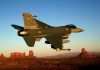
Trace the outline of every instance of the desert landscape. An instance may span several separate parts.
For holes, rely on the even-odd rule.
[[[87,52],[84,47],[82,50],[82,53],[75,55],[60,55],[52,56],[42,57],[38,57],[34,56],[34,54],[32,50],[29,51],[29,55],[27,56],[26,57],[25,53],[22,53],[23,54],[16,52],[12,53],[11,53],[10,57],[6,57],[2,54],[1,53],[0,60],[0,70],[23,70],[27,69],[31,70],[35,69],[33,70],[67,70],[65,69],[70,70],[81,70],[90,69],[88,70],[93,69],[98,69],[96,68],[100,69],[100,58],[98,57],[94,54],[93,55],[88,53]],[[22,57],[22,54],[24,55]],[[99,57],[99,52],[98,55]]]

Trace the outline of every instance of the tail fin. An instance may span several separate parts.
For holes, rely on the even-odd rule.
[[[36,17],[38,16],[33,16],[29,13],[21,13],[23,14],[24,24],[24,26],[25,24],[24,29],[34,29],[47,28],[52,28],[52,26],[45,24],[45,23],[38,20],[32,17]]]
[[[37,29],[38,24],[37,23],[34,19],[33,17],[35,16],[33,16],[29,13],[21,13],[23,14],[24,24],[24,26],[25,24],[24,29]]]

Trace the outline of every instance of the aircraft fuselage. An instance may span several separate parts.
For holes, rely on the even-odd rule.
[[[62,27],[55,27],[51,28],[47,28],[41,29],[37,29],[25,30],[27,32],[26,36],[37,37],[44,37],[50,35],[50,36],[53,35],[59,35],[63,36],[67,34],[70,34],[71,33],[71,29],[70,28]]]

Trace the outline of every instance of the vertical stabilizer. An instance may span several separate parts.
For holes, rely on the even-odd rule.
[[[25,24],[24,29],[39,29],[37,27],[38,25],[36,21],[35,21],[33,17],[35,16],[33,16],[29,13],[21,13],[23,14],[24,26]]]

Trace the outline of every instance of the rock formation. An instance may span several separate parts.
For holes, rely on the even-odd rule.
[[[0,59],[4,59],[5,57],[3,54],[3,52],[0,57]]]
[[[34,56],[32,49],[30,52],[29,50],[29,55],[27,57],[24,51],[24,53],[16,52],[11,53],[10,57],[5,57],[2,52],[2,55],[1,53],[0,59],[4,59],[17,58],[36,58],[36,56]]]
[[[36,56],[34,56],[32,49],[31,51],[30,49],[29,54],[26,58],[36,58]]]
[[[27,57],[26,56],[25,51],[23,54],[23,58]]]
[[[88,54],[86,50],[85,49],[84,47],[82,50],[82,53],[81,53],[77,56],[74,58],[98,58],[94,55],[92,55]]]
[[[13,54],[12,52],[10,58],[22,58],[22,53],[17,52],[13,52]]]
[[[82,50],[82,53],[87,54],[87,52],[84,47]]]

